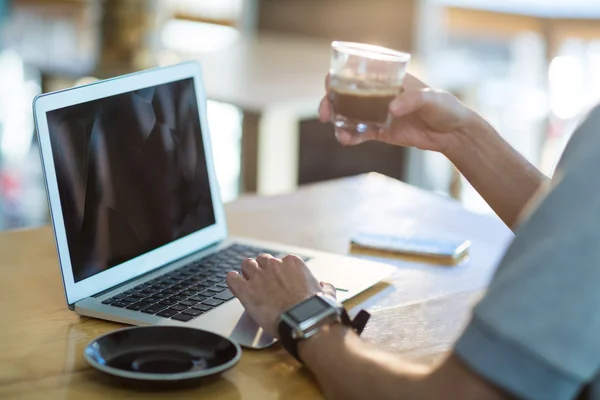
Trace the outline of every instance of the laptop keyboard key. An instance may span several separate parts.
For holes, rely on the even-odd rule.
[[[230,300],[235,297],[230,290],[225,290],[215,295],[214,298],[215,299],[226,301]]]
[[[133,296],[130,296],[120,299],[120,301],[130,303],[134,303],[139,301],[139,298],[131,297]]]
[[[205,312],[211,310],[213,307],[209,305],[205,304],[198,304],[194,306],[192,306],[193,309],[198,310]]]
[[[141,310],[141,312],[151,314],[155,314],[158,312],[159,312],[168,307],[168,305],[164,305],[159,303],[158,304],[154,304]]]
[[[156,314],[157,315],[163,317],[169,318],[178,313],[180,311],[176,310],[170,309],[166,309]]]
[[[185,314],[194,316],[198,316],[204,313],[203,312],[203,311],[192,309],[189,309],[182,311],[182,314]]]
[[[197,301],[193,301],[188,299],[188,300],[180,302],[179,304],[182,305],[189,306],[187,307],[197,304]]]
[[[178,302],[177,300],[169,298],[165,298],[160,300],[161,303],[170,305],[175,304]]]
[[[181,301],[187,299],[188,296],[183,296],[185,295],[176,294],[178,295],[174,295],[169,298],[171,299],[175,299],[173,300]]]
[[[115,307],[123,308],[128,306],[130,304],[128,303],[117,301],[118,302],[113,302],[111,305]]]
[[[207,299],[207,297],[199,295],[197,295],[189,298],[188,300],[199,302],[203,301],[203,300]]]
[[[206,300],[205,300],[201,303],[206,304],[215,307],[220,305],[224,303],[224,301],[216,299],[208,299]]]
[[[194,316],[186,314],[177,314],[173,316],[172,319],[184,322],[186,322],[194,318]]]
[[[141,302],[134,303],[126,307],[128,309],[136,311],[142,310],[150,305],[150,303],[143,301],[139,301]]]
[[[110,298],[101,302],[103,303],[101,304],[110,304],[115,302],[119,299],[111,298]]]
[[[163,299],[161,298],[160,298],[152,296],[152,297],[145,298],[144,301],[148,302],[149,303],[157,303],[161,301]]]
[[[190,306],[187,306],[183,305],[177,304],[170,307],[170,308],[174,310],[181,311],[186,309]]]

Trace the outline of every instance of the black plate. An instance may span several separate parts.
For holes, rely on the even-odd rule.
[[[234,366],[241,359],[241,349],[238,344],[222,336],[209,332],[191,328],[167,326],[151,326],[127,328],[115,331],[99,337],[89,343],[84,352],[84,356],[91,365],[102,372],[130,381],[163,383],[176,382],[190,382],[200,378],[220,373]]]

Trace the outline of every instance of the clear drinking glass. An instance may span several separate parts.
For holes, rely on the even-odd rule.
[[[410,54],[378,46],[358,43],[334,41],[332,45],[332,50],[330,72],[330,98],[333,109],[333,122],[337,128],[343,129],[352,133],[378,132],[389,127],[391,120],[389,109],[389,104],[402,89],[402,84],[410,58]]]

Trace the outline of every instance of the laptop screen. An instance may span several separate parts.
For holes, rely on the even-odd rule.
[[[189,78],[47,112],[47,119],[74,280],[78,282],[190,234],[215,224],[215,219],[193,78]]]

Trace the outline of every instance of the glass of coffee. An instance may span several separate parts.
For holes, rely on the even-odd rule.
[[[330,99],[333,109],[333,122],[336,127],[352,133],[378,132],[389,127],[391,120],[389,109],[390,103],[402,89],[402,83],[410,58],[410,54],[378,46],[356,43],[334,41],[332,45],[332,51],[330,73]]]

